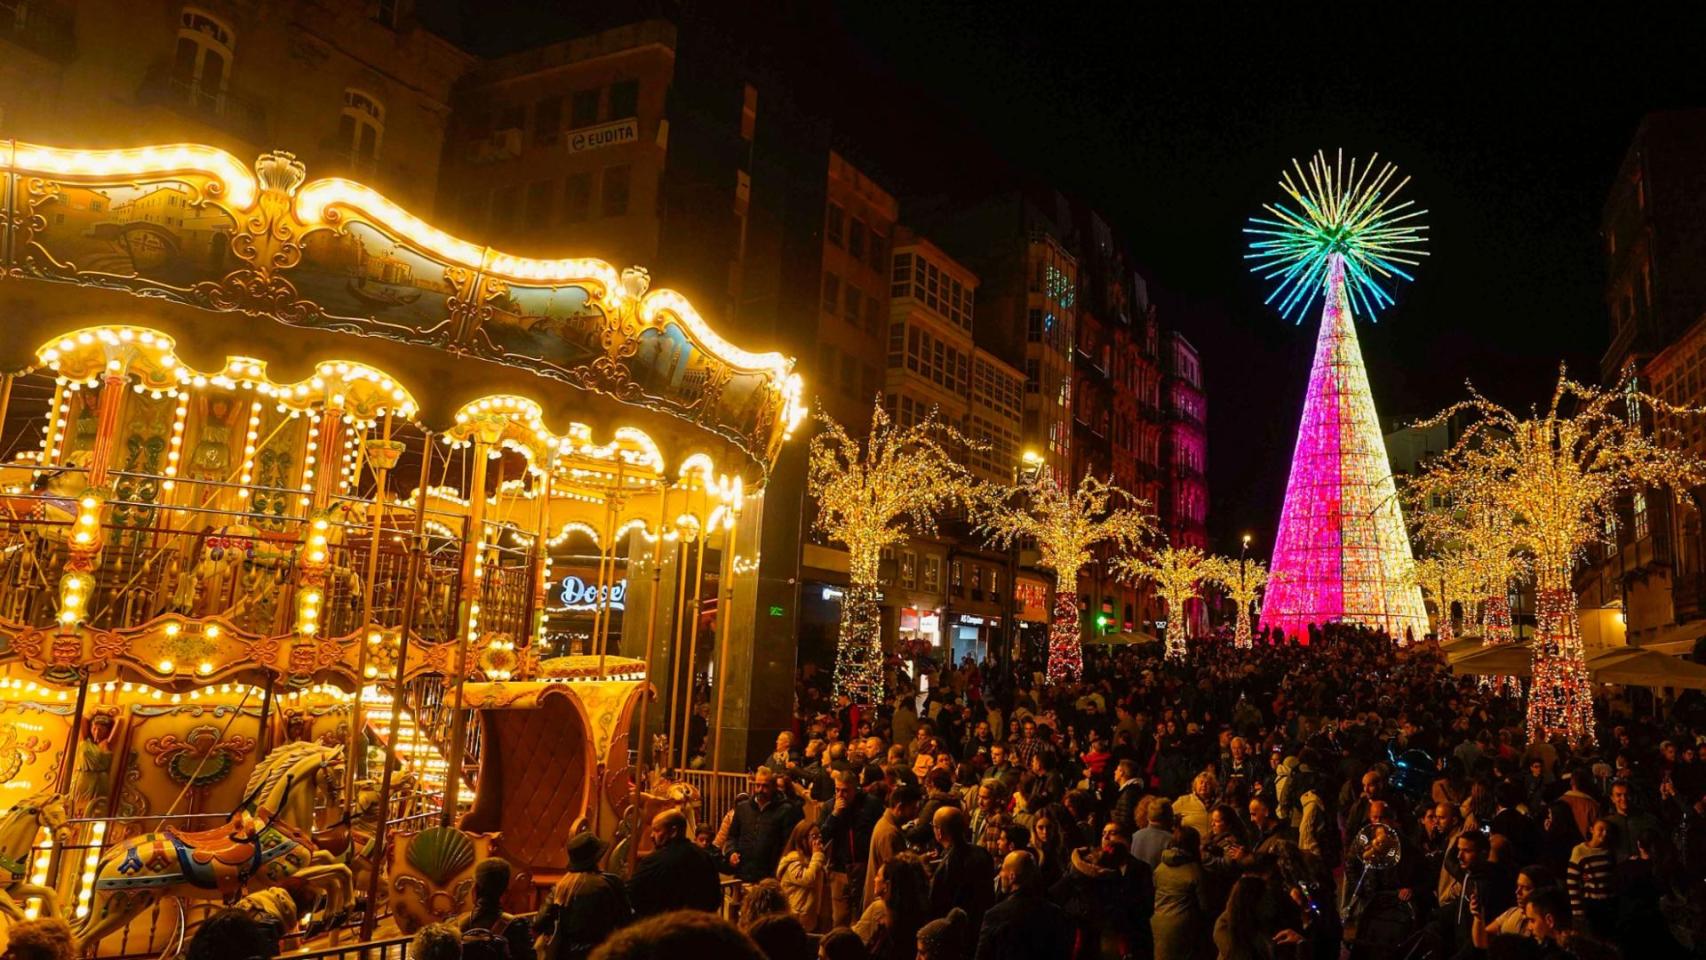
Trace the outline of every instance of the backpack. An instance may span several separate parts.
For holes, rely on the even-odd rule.
[[[471,928],[463,930],[461,936],[462,960],[511,960],[508,940],[505,933],[511,918],[506,915],[500,915],[499,919],[488,928]],[[528,960],[528,958],[513,958],[513,960]]]

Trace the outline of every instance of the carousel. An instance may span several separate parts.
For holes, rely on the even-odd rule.
[[[50,914],[66,918],[88,957],[157,956],[174,950],[209,912],[235,903],[277,922],[290,949],[373,940],[466,910],[477,860],[499,854],[516,865],[515,909],[528,909],[566,866],[565,841],[592,830],[634,855],[645,810],[692,797],[648,767],[639,730],[686,731],[690,697],[649,697],[660,661],[678,690],[707,656],[717,618],[734,616],[734,587],[757,568],[740,521],[804,410],[791,359],[739,349],[710,329],[684,297],[595,259],[522,259],[442,232],[358,182],[314,179],[286,152],[264,155],[251,167],[210,146],[85,151],[0,140],[0,527],[0,825],[0,923]]]

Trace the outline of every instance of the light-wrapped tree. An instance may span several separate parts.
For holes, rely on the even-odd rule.
[[[1691,500],[1689,490],[1706,482],[1706,461],[1688,452],[1676,427],[1699,411],[1678,407],[1636,390],[1630,381],[1608,389],[1577,383],[1562,372],[1548,407],[1523,416],[1491,401],[1471,387],[1471,398],[1448,409],[1427,424],[1436,424],[1463,413],[1475,417],[1452,448],[1429,470],[1461,500],[1486,502],[1508,516],[1520,540],[1532,551],[1536,581],[1537,630],[1533,646],[1533,677],[1528,706],[1528,737],[1532,743],[1561,734],[1573,743],[1594,742],[1591,690],[1584,659],[1571,571],[1586,546],[1615,529],[1617,505],[1622,497],[1662,487]]]
[[[1106,543],[1113,552],[1108,561],[1116,564],[1124,553],[1135,548],[1157,531],[1152,506],[1120,488],[1086,474],[1074,489],[1060,482],[1045,468],[1007,489],[1004,496],[990,499],[982,511],[982,529],[992,544],[1003,549],[1025,541],[1035,543],[1040,565],[1056,572],[1056,587],[1049,637],[1047,677],[1054,681],[1078,678],[1082,669],[1082,646],[1077,599],[1077,574],[1092,558],[1092,549]]]
[[[1188,634],[1187,606],[1190,599],[1200,599],[1204,585],[1223,583],[1236,573],[1226,570],[1227,561],[1222,558],[1212,557],[1197,547],[1176,547],[1164,545],[1136,557],[1124,559],[1117,568],[1123,575],[1154,583],[1167,607],[1167,625],[1165,631],[1165,654],[1167,659],[1178,660],[1186,657]]]
[[[883,660],[878,603],[880,565],[883,550],[904,542],[913,535],[935,535],[938,514],[949,508],[973,503],[981,485],[949,452],[944,443],[963,444],[965,438],[936,419],[935,411],[911,426],[901,427],[891,421],[879,403],[874,407],[868,436],[855,441],[836,420],[819,413],[821,428],[809,444],[808,491],[818,504],[815,528],[827,537],[848,547],[850,584],[843,598],[834,678],[836,691],[858,704],[874,704],[883,698]]]
[[[1241,649],[1253,648],[1253,639],[1250,611],[1271,579],[1268,567],[1260,561],[1248,560],[1237,560],[1227,557],[1221,557],[1216,559],[1221,566],[1224,575],[1220,582],[1230,597],[1237,605],[1234,635],[1234,646]]]

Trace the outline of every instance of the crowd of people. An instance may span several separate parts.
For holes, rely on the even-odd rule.
[[[535,917],[515,918],[499,905],[513,878],[502,859],[477,865],[472,912],[416,935],[413,960],[605,960],[697,956],[767,960],[996,960],[1138,958],[1197,960],[1523,957],[1666,958],[1706,949],[1706,703],[1693,693],[1667,703],[1600,703],[1595,743],[1526,742],[1521,701],[1476,678],[1452,676],[1431,640],[1400,649],[1385,635],[1333,626],[1300,643],[1199,643],[1184,663],[1165,662],[1156,648],[1090,649],[1081,681],[1051,683],[1029,665],[997,672],[988,663],[893,663],[890,700],[872,711],[834,703],[827,671],[808,665],[798,675],[795,729],[783,732],[726,817],[697,827],[678,809],[665,810],[649,824],[650,850],[626,879],[609,871],[604,843],[587,833],[570,841],[567,870]],[[19,960],[54,960],[25,924],[8,952]],[[230,944],[196,955],[191,960],[253,960]],[[236,936],[234,920],[203,924],[202,935]]]

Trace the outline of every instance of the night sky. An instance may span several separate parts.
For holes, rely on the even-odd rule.
[[[1101,209],[1134,253],[1168,324],[1182,330],[1203,352],[1210,425],[1211,534],[1223,550],[1251,530],[1264,553],[1275,528],[1314,341],[1316,316],[1295,327],[1261,304],[1265,291],[1244,271],[1241,226],[1266,201],[1279,198],[1276,177],[1288,160],[1324,148],[1362,156],[1377,151],[1414,178],[1405,192],[1429,210],[1431,254],[1391,311],[1358,326],[1379,410],[1388,424],[1424,416],[1462,396],[1467,377],[1504,402],[1526,405],[1546,397],[1561,360],[1589,379],[1608,341],[1597,221],[1604,199],[1640,117],[1649,110],[1706,105],[1702,44],[1706,19],[1699,11],[1632,14],[1622,9],[1589,19],[1562,7],[1322,5],[939,3],[844,0],[830,4],[744,4],[760,54],[793,79],[803,106],[821,109],[848,153],[904,199],[970,195],[1015,173],[1045,180]]]

